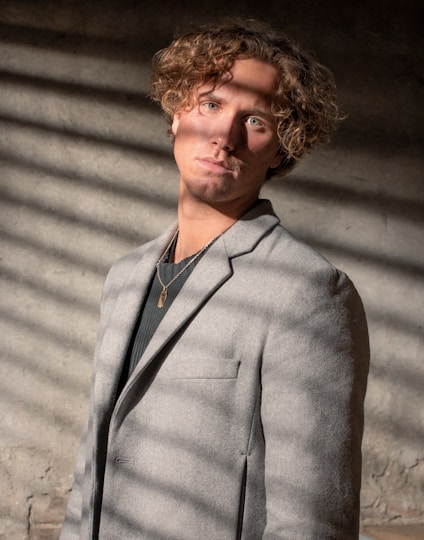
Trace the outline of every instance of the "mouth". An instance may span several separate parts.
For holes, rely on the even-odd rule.
[[[235,165],[230,162],[226,160],[217,160],[213,158],[209,157],[199,157],[195,159],[201,166],[213,172],[221,173],[221,174],[225,173],[227,174],[235,171],[236,169]]]

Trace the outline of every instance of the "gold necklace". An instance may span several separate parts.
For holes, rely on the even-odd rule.
[[[162,309],[167,299],[168,290],[169,286],[177,280],[187,268],[189,268],[202,253],[221,235],[215,237],[196,253],[180,271],[172,278],[170,282],[166,284],[162,281],[159,268],[160,264],[163,260],[170,249],[178,234],[179,229],[177,228],[170,241],[163,253],[156,264],[157,276],[161,286],[162,286],[162,290],[159,296],[157,307]]]

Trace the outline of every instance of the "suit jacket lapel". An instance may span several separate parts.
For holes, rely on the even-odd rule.
[[[222,237],[216,242],[201,259],[189,277],[158,327],[119,398],[116,405],[113,425],[117,427],[131,405],[133,396],[132,388],[137,384],[137,400],[141,391],[138,382],[145,376],[143,383],[148,384],[150,379],[149,368],[161,352],[175,335],[200,308],[213,293],[230,277],[232,272],[225,246]]]
[[[166,315],[157,329],[136,368],[134,373],[135,377],[142,371],[144,367],[206,301],[231,275],[231,268],[223,239],[219,238],[200,260],[168,311]]]
[[[113,406],[115,400],[110,398],[116,394],[128,346],[139,311],[142,299],[147,294],[149,285],[157,262],[175,228],[175,224],[170,227],[155,241],[148,245],[146,250],[142,254],[139,261],[134,267],[127,278],[119,287],[120,291],[103,336],[98,353],[98,370],[96,374],[95,395],[96,405],[100,412],[103,408],[105,413]]]

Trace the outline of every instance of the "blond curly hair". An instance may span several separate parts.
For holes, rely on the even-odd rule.
[[[228,74],[235,60],[242,58],[253,58],[275,66],[279,75],[279,85],[272,107],[276,120],[282,158],[281,164],[277,168],[268,170],[267,178],[285,175],[300,158],[317,144],[327,142],[342,118],[336,99],[336,89],[332,73],[311,55],[303,51],[284,35],[275,31],[267,24],[253,20],[243,21],[233,20],[219,25],[200,29],[199,31],[187,33],[176,39],[166,48],[154,54],[151,93],[152,99],[159,102],[170,124],[175,113],[190,105],[194,90],[205,84],[217,84]]]

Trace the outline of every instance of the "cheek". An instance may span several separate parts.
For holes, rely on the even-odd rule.
[[[175,142],[179,141],[181,145],[182,144],[195,144],[204,140],[207,136],[206,130],[201,121],[188,117],[182,117],[178,119],[174,118],[172,126],[172,131],[175,137]]]
[[[256,159],[261,162],[267,163],[271,167],[275,167],[274,163],[281,161],[281,156],[278,152],[278,142],[274,141],[265,141],[259,137],[251,137],[248,141],[248,146],[250,151],[255,158]]]
[[[281,161],[281,155],[279,152],[279,141],[278,137],[271,135],[265,139],[258,136],[254,141],[252,139],[252,147],[254,148],[253,153],[257,156],[258,160],[263,162],[269,167],[273,168],[278,166]]]

